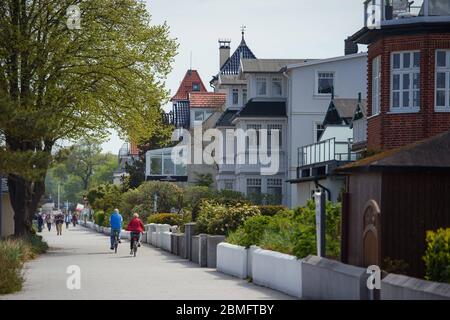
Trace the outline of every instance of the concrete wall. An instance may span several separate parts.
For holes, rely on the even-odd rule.
[[[381,299],[384,300],[450,300],[450,284],[440,283],[423,280],[395,274],[389,274],[382,280],[381,289]]]
[[[234,276],[243,279],[247,278],[247,249],[243,247],[230,244],[222,242],[217,247],[217,271]]]
[[[191,242],[191,256],[190,260],[193,262],[198,264],[199,262],[199,236],[193,236]]]
[[[207,267],[210,268],[216,268],[217,266],[217,246],[225,240],[225,236],[221,236],[209,235],[207,237]]]
[[[340,262],[314,256],[309,256],[303,260],[302,267],[302,296],[306,299],[333,300],[367,300],[368,296],[367,281],[368,275],[366,269],[344,264]]]
[[[251,264],[253,283],[274,289],[298,298],[302,298],[302,261],[293,256],[272,251],[264,250],[257,248],[252,248],[252,260]]]
[[[9,193],[4,193],[6,194],[0,194],[0,200],[2,203],[2,214],[1,218],[2,220],[0,234],[1,237],[6,237],[14,234],[14,212],[10,202]]]
[[[168,231],[164,231],[166,232],[161,232],[161,249],[162,249],[168,252],[171,252],[171,235],[172,233]]]

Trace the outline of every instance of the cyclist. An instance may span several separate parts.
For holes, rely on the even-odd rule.
[[[113,212],[110,218],[110,222],[111,230],[110,239],[111,245],[110,249],[114,251],[115,236],[116,231],[118,234],[119,243],[121,243],[120,238],[120,231],[121,233],[123,219],[119,212],[120,211],[116,208]]]
[[[140,245],[141,235],[144,231],[144,226],[137,213],[133,213],[133,218],[128,225],[127,230],[131,232],[130,237],[130,250],[131,248],[130,254],[133,254],[133,250],[134,240],[135,236],[137,236],[138,242],[138,247],[142,246]]]

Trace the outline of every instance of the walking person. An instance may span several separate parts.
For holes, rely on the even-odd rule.
[[[47,225],[47,228],[50,233],[52,225],[53,222],[52,215],[51,213],[47,213],[45,216],[45,221]]]
[[[62,235],[62,227],[64,223],[64,215],[60,212],[59,211],[55,217],[55,222],[57,231],[57,235]]]
[[[114,250],[115,238],[115,234],[118,233],[119,244],[120,242],[121,244],[120,238],[120,234],[122,227],[123,219],[117,208],[113,211],[113,212],[110,218],[110,228],[111,226],[110,242],[111,246],[110,247],[111,250]]]
[[[44,218],[43,220],[42,214],[38,214],[37,220],[38,226],[38,232],[41,233],[43,228],[44,222]]]
[[[78,213],[75,212],[72,216],[72,219],[73,227],[76,227],[78,219]]]
[[[66,229],[69,229],[69,226],[72,221],[72,216],[70,212],[68,212],[65,217]]]

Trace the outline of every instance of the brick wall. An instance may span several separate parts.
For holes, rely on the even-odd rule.
[[[368,49],[368,114],[372,115],[372,60],[381,54],[381,114],[368,119],[368,149],[375,150],[384,150],[394,148],[425,139],[450,129],[450,113],[435,112],[435,53],[437,49],[450,49],[450,33],[444,34],[426,34],[395,36],[387,36],[370,45]],[[395,114],[389,114],[390,108],[390,69],[391,53],[397,51],[412,51],[420,49],[421,55],[421,108],[419,113]]]

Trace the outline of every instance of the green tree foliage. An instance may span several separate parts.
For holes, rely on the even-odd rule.
[[[52,160],[52,148],[58,140],[77,140],[82,137],[90,136],[103,137],[109,128],[114,128],[132,141],[140,142],[157,130],[161,111],[160,106],[167,98],[167,92],[164,88],[164,79],[170,71],[177,46],[169,37],[168,25],[150,25],[151,19],[144,2],[136,0],[5,0],[0,2],[0,116],[0,138],[4,143],[0,143],[0,171],[8,175],[11,201],[15,212],[15,234],[26,234],[31,232],[31,219],[45,190],[44,182],[47,170]],[[78,5],[82,14],[81,30],[68,29],[67,8],[71,5]]]
[[[87,198],[92,208],[96,211],[111,212],[115,209],[120,207],[122,203],[122,194],[120,189],[117,185],[109,184],[105,184],[92,189],[87,193]]]
[[[424,258],[426,269],[426,277],[428,280],[447,283],[450,283],[450,228],[444,229],[442,228],[436,231],[428,231],[426,237],[427,247]]]

